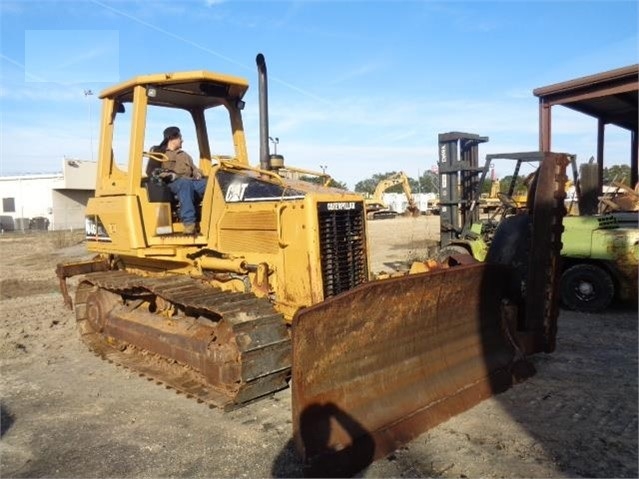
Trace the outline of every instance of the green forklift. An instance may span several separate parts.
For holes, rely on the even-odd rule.
[[[527,215],[527,209],[515,191],[522,165],[538,163],[543,157],[542,152],[529,152],[486,155],[484,166],[478,166],[478,146],[489,138],[472,134],[452,132],[439,135],[440,215],[440,249],[436,259],[441,262],[465,263],[470,260],[486,262],[488,248],[504,219],[516,215]],[[578,202],[580,215],[563,217],[560,294],[562,305],[566,308],[583,312],[599,312],[608,308],[614,301],[628,303],[637,301],[639,254],[639,227],[637,212],[598,213],[597,207],[592,207],[593,198],[588,193],[597,187],[587,187],[587,194],[582,195],[580,177],[589,185],[596,176],[592,164],[581,165],[581,171],[577,173],[576,156],[572,155],[571,159],[574,193],[571,201]],[[489,216],[480,217],[480,197],[487,174],[495,160],[514,160],[514,172],[506,190],[497,195],[502,205]],[[534,175],[527,175],[525,183],[530,183],[529,195],[534,194]]]
[[[469,133],[452,132],[439,135],[439,143],[440,227],[440,249],[437,258],[440,262],[451,256],[471,254],[477,261],[484,261],[490,244],[498,225],[507,217],[527,211],[527,197],[528,185],[534,176],[522,174],[522,165],[531,165],[535,169],[544,156],[541,152],[530,152],[495,154],[486,155],[483,165],[479,165],[478,145],[488,141],[488,137]],[[486,177],[497,160],[513,161],[513,173],[506,189],[495,194],[500,204],[487,214],[482,214],[484,210],[481,197],[486,181],[494,181]],[[526,185],[526,195],[517,189],[522,184]],[[570,160],[575,171],[575,157]]]

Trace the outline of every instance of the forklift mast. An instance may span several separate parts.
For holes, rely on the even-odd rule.
[[[485,175],[484,167],[479,167],[479,144],[489,141],[488,136],[457,132],[438,134],[439,144],[439,167],[440,221],[441,247],[445,247],[458,237],[464,225],[479,221],[479,209],[473,207],[480,183],[479,175],[483,173],[481,181]]]

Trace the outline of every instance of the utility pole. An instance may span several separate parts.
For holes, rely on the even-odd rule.
[[[325,172],[327,168],[327,165],[320,165],[321,170],[322,168],[322,172],[325,176]]]
[[[90,145],[91,161],[95,160],[94,159],[93,143],[92,126],[91,104],[91,100],[88,97],[94,95],[91,89],[84,89],[84,95],[86,99],[87,97],[88,102],[88,117],[89,123]]]

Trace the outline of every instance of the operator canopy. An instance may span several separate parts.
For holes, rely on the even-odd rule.
[[[133,102],[134,90],[136,86],[145,86],[147,90],[148,103],[151,105],[187,109],[206,109],[230,102],[240,109],[245,105],[242,99],[248,88],[248,81],[242,78],[205,71],[192,71],[190,72],[167,73],[138,76],[102,91],[100,95],[100,99],[109,98],[117,99],[119,103]]]

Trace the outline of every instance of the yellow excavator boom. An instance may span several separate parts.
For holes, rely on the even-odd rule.
[[[420,212],[415,202],[407,175],[401,171],[391,175],[386,178],[379,181],[371,198],[366,200],[367,208],[370,214],[368,215],[369,219],[375,219],[377,217],[383,216],[384,212],[378,210],[389,210],[383,200],[383,194],[389,189],[397,185],[401,185],[404,193],[407,199],[408,205],[405,213],[414,216],[419,216]]]

